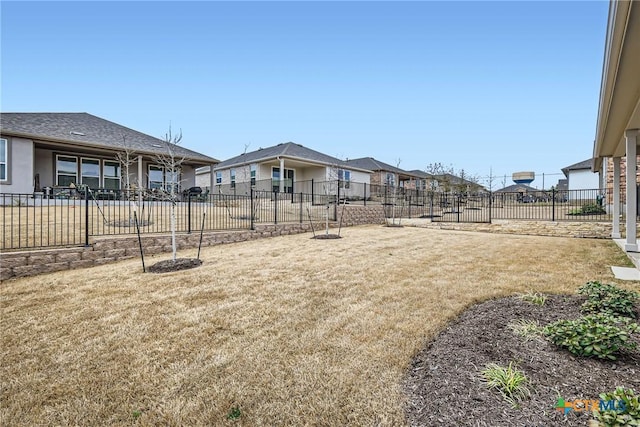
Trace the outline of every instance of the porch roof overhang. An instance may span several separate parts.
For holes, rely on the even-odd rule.
[[[84,152],[91,153],[99,153],[103,155],[113,154],[119,150],[117,148],[107,147],[101,144],[96,144],[89,142],[82,141],[82,142],[66,140],[52,137],[43,138],[42,136],[27,133],[3,130],[1,135],[12,137],[31,139],[37,147],[55,150],[61,150],[74,151],[80,153]],[[195,168],[205,166],[211,164],[206,162],[203,158],[196,158],[188,156],[184,156],[184,164],[192,166]],[[155,152],[137,149],[133,149],[134,156],[140,155],[144,158],[151,159],[155,159],[162,152]],[[211,158],[212,162],[218,163],[217,159]]]
[[[636,1],[610,1],[600,94],[596,134],[594,143],[592,171],[600,170],[603,158],[612,157],[624,157],[626,153],[624,132],[629,129],[640,129],[640,3]]]
[[[250,164],[278,164],[281,158],[285,160],[288,164],[292,164],[297,166],[318,167],[335,167],[337,168],[366,173],[371,173],[371,171],[346,164],[333,164],[292,156],[283,155],[279,156],[272,156],[240,162],[225,166],[216,166],[212,169],[216,171],[249,165]]]

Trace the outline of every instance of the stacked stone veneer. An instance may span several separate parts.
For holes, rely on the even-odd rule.
[[[140,257],[137,236],[102,238],[97,240],[87,247],[79,247],[4,253],[0,255],[0,281],[16,277],[31,276],[51,272],[88,267]],[[402,219],[402,225],[439,229],[550,236],[592,238],[610,238],[612,227],[611,223],[564,222],[505,220],[495,220],[492,224],[464,223],[448,223],[434,222],[424,219]],[[253,231],[248,230],[205,233],[203,237],[202,246],[209,246],[298,233],[310,232],[312,226],[308,223],[298,224],[257,225]],[[343,210],[342,226],[366,224],[382,224],[386,223],[383,206],[361,206],[348,205],[337,208],[338,221],[330,223],[330,227],[337,227]],[[145,255],[152,255],[171,251],[171,236],[152,236],[146,235],[142,240]],[[198,233],[188,235],[182,234],[177,236],[178,249],[197,248],[200,237]],[[316,231],[324,228],[324,223],[318,223],[313,225]]]
[[[434,222],[422,219],[402,219],[402,225],[447,230],[455,230],[496,233],[545,236],[583,238],[610,239],[612,231],[612,224],[605,222],[575,222],[565,221],[561,222],[541,221],[507,220],[495,220],[491,223],[456,223]],[[625,231],[624,227],[621,223],[621,231],[624,236]]]
[[[342,218],[342,226],[349,226],[367,224],[385,224],[385,214],[383,206],[379,205],[368,206],[352,205],[340,205],[337,210],[337,220],[339,223]]]
[[[0,255],[0,281],[15,277],[31,276],[44,273],[95,266],[141,256],[137,236],[106,238],[98,239],[88,247],[79,247],[4,253]],[[231,231],[226,232],[204,233],[202,241],[202,247],[251,240],[260,238],[302,233],[311,231],[311,226],[308,222],[301,224],[256,225],[255,230]],[[141,238],[145,256],[172,251],[170,236],[147,236]],[[177,245],[178,249],[194,248],[198,247],[200,237],[198,233],[185,235],[181,234],[177,235]],[[324,224],[313,224],[316,230],[324,227]]]

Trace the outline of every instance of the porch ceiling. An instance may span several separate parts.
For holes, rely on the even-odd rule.
[[[636,1],[612,1],[610,5],[600,98],[595,142],[593,156],[593,171],[599,170],[604,157],[624,157],[626,153],[625,146],[624,132],[628,129],[640,129],[640,70],[640,4]]]

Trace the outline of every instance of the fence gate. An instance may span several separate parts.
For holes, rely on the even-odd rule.
[[[431,218],[433,222],[486,223],[491,223],[491,194],[487,193],[474,195],[470,195],[447,193],[436,193],[430,193],[427,203],[425,217]]]

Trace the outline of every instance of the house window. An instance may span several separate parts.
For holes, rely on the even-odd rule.
[[[8,141],[5,139],[0,139],[0,181],[8,181]]]
[[[221,184],[222,182],[222,172],[217,171],[215,175],[216,177],[216,184]]]
[[[179,190],[180,175],[180,171],[177,167],[173,169],[165,170],[165,181],[166,191],[173,193],[177,193]]]
[[[236,171],[235,169],[231,169],[230,172],[231,188],[235,188],[236,180]]]
[[[148,173],[149,185],[149,189],[163,189],[164,179],[164,169],[160,166],[153,165],[149,165]]]
[[[395,186],[395,175],[392,173],[386,173],[386,180],[385,178],[386,185],[393,186]]]
[[[78,161],[76,157],[64,156],[57,155],[56,158],[56,186],[67,187],[78,182]]]
[[[251,164],[250,167],[250,176],[251,186],[255,186],[256,182],[256,178],[257,166],[256,164]]]
[[[97,159],[93,159],[81,158],[81,184],[85,185],[92,189],[97,189],[100,185],[100,161]]]
[[[338,179],[340,184],[340,188],[350,188],[351,172],[352,171],[339,169],[338,172]]]
[[[121,174],[120,170],[121,166],[118,162],[108,161],[105,160],[103,164],[103,188],[110,190],[115,190],[120,189],[121,178]]]

